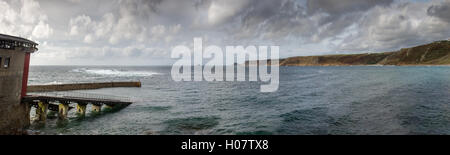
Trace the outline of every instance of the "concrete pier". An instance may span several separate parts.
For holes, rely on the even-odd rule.
[[[92,104],[92,114],[99,114],[102,110],[102,106],[111,107],[124,107],[133,103],[126,98],[122,100],[114,96],[103,96],[99,94],[73,94],[68,93],[56,94],[52,94],[55,96],[51,96],[52,93],[45,93],[42,95],[32,95],[26,96],[22,98],[22,103],[25,105],[30,105],[36,107],[36,121],[44,123],[47,118],[47,110],[58,112],[58,117],[60,122],[62,122],[61,125],[65,125],[68,121],[68,114],[71,109],[75,107],[70,107],[70,104],[77,104],[76,109],[76,113],[81,117],[85,116],[86,112],[86,108],[88,104]],[[78,97],[77,95],[82,95]],[[110,97],[111,99],[106,99]],[[112,98],[117,98],[113,100]]]
[[[68,119],[67,118],[69,109],[69,105],[66,103],[60,103],[59,106],[58,118],[62,120]]]
[[[78,103],[76,109],[78,115],[82,117],[85,116],[86,112],[86,110],[87,104],[83,103]]]
[[[40,123],[45,123],[45,122],[47,118],[48,107],[49,103],[44,101],[45,102],[40,102],[38,103],[38,107],[36,109],[36,121]]]
[[[92,112],[96,113],[100,113],[101,111],[101,109],[102,105],[97,105],[93,104],[92,107]]]

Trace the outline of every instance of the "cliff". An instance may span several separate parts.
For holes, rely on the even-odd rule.
[[[283,66],[336,66],[359,65],[450,65],[450,41],[438,41],[432,43],[415,47],[402,49],[398,51],[391,52],[363,54],[334,55],[314,56],[295,57],[280,59],[280,65]]]

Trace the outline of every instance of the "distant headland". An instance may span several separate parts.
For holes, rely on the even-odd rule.
[[[336,66],[369,65],[395,65],[399,66],[416,65],[450,65],[450,40],[445,40],[441,41],[437,41],[429,44],[408,48],[405,48],[398,51],[391,52],[377,53],[353,54],[334,55],[312,56],[304,56],[285,58],[279,60],[280,66]]]

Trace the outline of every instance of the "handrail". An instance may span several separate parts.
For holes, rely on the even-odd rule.
[[[108,100],[112,101],[112,100],[116,101],[127,102],[132,102],[131,98],[129,97],[118,96],[112,95],[99,94],[91,93],[72,92],[71,92],[45,92],[41,93],[29,93],[29,95],[40,96],[53,97],[72,98],[81,98],[85,99],[102,100]]]

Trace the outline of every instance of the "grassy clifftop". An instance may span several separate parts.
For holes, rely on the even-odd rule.
[[[450,41],[438,41],[432,43],[415,47],[402,49],[398,51],[381,53],[359,54],[337,55],[311,56],[297,57],[293,57],[284,59],[280,59],[280,65],[285,66],[335,66],[358,65],[450,65]]]

